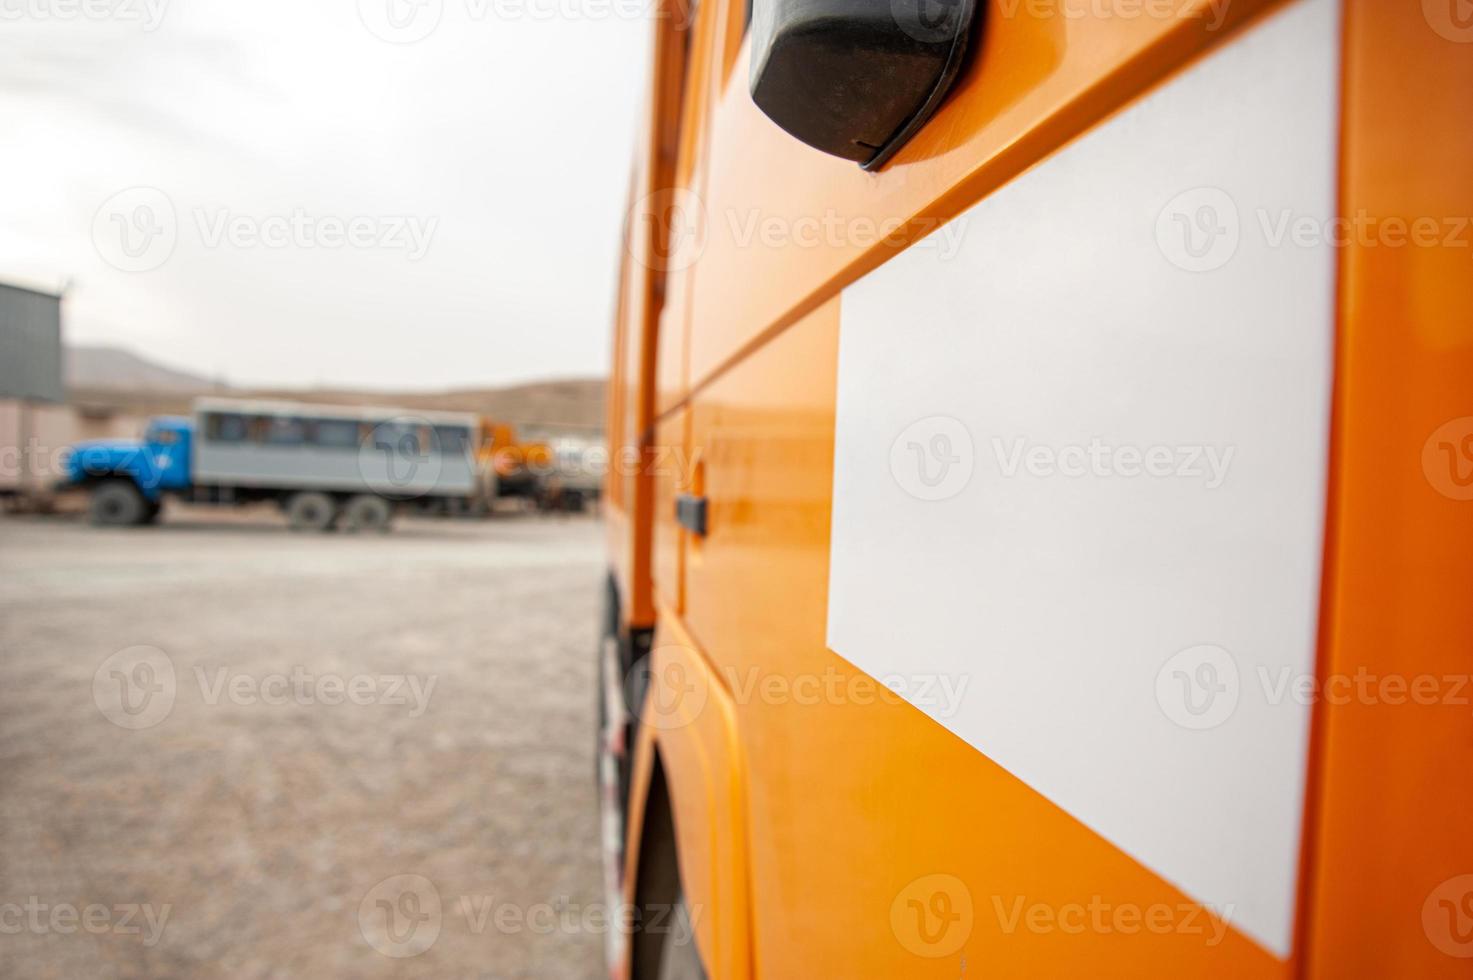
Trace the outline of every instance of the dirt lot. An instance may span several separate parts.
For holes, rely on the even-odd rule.
[[[601,883],[593,756],[593,660],[602,550],[599,526],[589,519],[508,518],[484,522],[406,521],[386,536],[295,536],[271,513],[241,519],[206,510],[170,513],[159,528],[101,531],[74,519],[0,518],[0,975],[8,977],[594,977],[602,974]]]

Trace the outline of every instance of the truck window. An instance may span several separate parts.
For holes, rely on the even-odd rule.
[[[263,418],[262,440],[266,445],[281,446],[299,446],[305,444],[305,422],[302,418],[283,416]]]
[[[237,443],[248,441],[249,427],[247,420],[243,415],[232,413],[211,413],[206,416],[205,425],[205,436],[210,442],[229,443]]]
[[[331,419],[314,420],[310,427],[312,443],[320,447],[331,448],[353,449],[357,447],[359,442],[359,423],[355,420]]]
[[[406,456],[421,456],[424,450],[418,427],[399,421],[386,421],[373,426],[372,439],[376,448]]]
[[[433,427],[435,441],[434,445],[438,446],[440,452],[449,455],[460,455],[465,453],[470,441],[470,433],[467,428],[459,426],[439,425]]]

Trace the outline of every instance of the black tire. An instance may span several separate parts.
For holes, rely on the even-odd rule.
[[[327,494],[315,491],[296,492],[286,501],[285,510],[289,526],[294,531],[327,531],[332,527],[338,516],[337,503]]]
[[[92,490],[89,503],[89,516],[92,523],[99,526],[136,526],[150,519],[150,511],[153,507],[133,481],[125,479],[109,479],[100,483]]]
[[[393,508],[389,501],[379,496],[370,494],[361,494],[350,497],[342,509],[342,526],[344,530],[352,532],[383,532],[388,530],[393,516]]]

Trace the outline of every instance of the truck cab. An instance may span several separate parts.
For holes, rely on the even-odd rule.
[[[67,458],[64,486],[88,489],[91,496],[89,512],[95,524],[121,526],[151,523],[158,516],[164,491],[183,490],[189,485],[193,430],[191,422],[184,418],[168,416],[151,419],[141,440],[94,440],[76,444]]]
[[[694,946],[648,928],[615,937],[613,975],[632,980],[666,977],[1232,977],[1247,980],[1469,977],[1473,956],[1473,723],[1465,697],[1405,696],[1470,672],[1469,595],[1473,579],[1473,285],[1466,244],[1403,234],[1473,213],[1472,46],[1467,4],[1321,0],[1064,0],[658,0],[611,340],[605,525],[611,546],[599,669],[609,902],[692,912]],[[1220,479],[1185,463],[1218,451]]]

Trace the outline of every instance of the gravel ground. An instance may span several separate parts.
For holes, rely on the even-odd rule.
[[[172,511],[159,528],[102,530],[73,519],[0,518],[0,977],[593,977],[602,975],[601,878],[593,753],[593,661],[602,551],[600,525],[589,519],[500,518],[492,521],[403,521],[391,535],[292,535],[272,512],[243,515]]]

